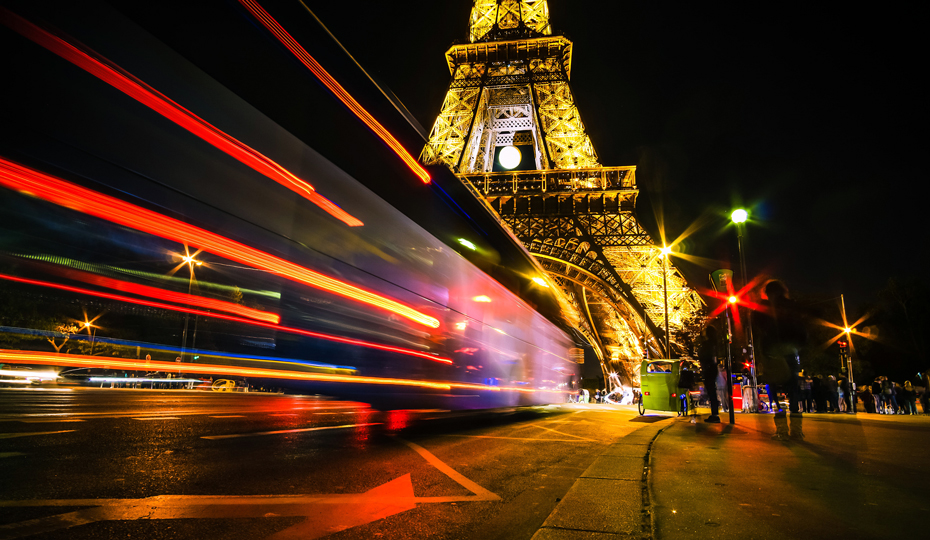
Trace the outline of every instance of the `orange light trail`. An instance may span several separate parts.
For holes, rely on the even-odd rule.
[[[55,354],[0,349],[0,360],[11,363],[100,368],[105,369],[117,369],[154,371],[175,371],[181,368],[184,372],[208,375],[221,375],[325,382],[411,386],[447,390],[451,388],[449,384],[440,382],[387,378],[311,373],[283,370],[230,366],[214,364],[185,363],[180,365],[175,362],[166,362],[123,359],[108,357],[96,357],[92,359],[85,355]]]
[[[196,306],[207,309],[213,309],[275,324],[280,323],[280,315],[246,307],[238,304],[200,296],[174,292],[158,288],[124,281],[71,269],[61,270],[56,269],[51,271],[65,278],[141,296],[177,303]]]
[[[21,283],[55,289],[113,300],[186,313],[267,328],[288,333],[306,336],[320,339],[414,356],[446,364],[453,364],[452,360],[437,355],[409,349],[384,345],[284,326],[228,315],[146,300],[48,282],[12,276],[0,273],[0,279]]]
[[[439,328],[438,320],[401,303],[319,273],[208,231],[109,196],[105,195],[10,161],[0,157],[0,184],[10,188],[80,212],[100,218],[166,239],[195,246],[224,258],[267,271],[290,280],[324,290],[343,297],[386,310],[432,328]]]
[[[325,86],[397,154],[406,165],[425,183],[429,183],[431,179],[429,174],[390,133],[341,86],[274,18],[258,4],[252,0],[240,0],[241,4],[250,12],[322,82]]]
[[[350,226],[361,226],[363,223],[332,202],[316,192],[312,186],[269,158],[207,122],[107,59],[86,47],[77,45],[52,34],[0,6],[0,18],[6,26],[120,91],[261,174],[302,196],[336,218]]]
[[[89,357],[84,355],[54,354],[39,352],[0,349],[0,360],[12,364],[43,365],[150,371],[174,371],[180,369],[187,373],[281,379],[336,383],[386,385],[409,386],[445,390],[449,390],[453,388],[499,392],[503,391],[529,393],[567,394],[567,391],[513,387],[499,387],[475,384],[438,381],[427,381],[406,379],[310,373],[296,371],[230,366],[214,364],[184,363],[180,366],[175,362],[148,361],[107,357]]]

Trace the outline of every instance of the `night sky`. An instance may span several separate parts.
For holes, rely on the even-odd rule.
[[[740,204],[752,209],[746,239],[749,273],[780,276],[796,294],[819,296],[846,294],[847,306],[865,303],[893,276],[916,275],[928,252],[922,224],[924,173],[916,163],[924,148],[925,103],[916,83],[924,71],[916,13],[886,4],[868,9],[843,3],[838,9],[806,3],[757,3],[549,0],[553,29],[574,41],[572,87],[584,121],[604,166],[636,165],[640,194],[637,217],[657,239],[661,219],[671,240],[696,223],[698,228],[679,249],[707,260],[704,265],[680,264],[694,287],[706,288],[708,270],[737,266],[735,231],[726,225],[729,210]],[[442,54],[452,42],[466,40],[470,0],[306,2],[368,70],[394,91],[428,130],[437,115],[450,79]]]

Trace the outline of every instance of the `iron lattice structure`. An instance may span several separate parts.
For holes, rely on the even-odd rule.
[[[659,248],[634,217],[637,190],[634,167],[602,167],[574,102],[570,84],[572,42],[551,32],[547,0],[475,0],[471,15],[468,43],[453,45],[445,54],[453,80],[420,158],[424,164],[447,164],[478,199],[485,201],[533,255],[552,280],[562,287],[563,305],[578,329],[596,349],[605,371],[616,371],[629,381],[638,379],[638,363],[649,349],[654,356],[672,355],[664,349],[665,294],[667,289],[670,336],[673,350],[681,333],[699,315],[703,302],[673,265],[663,262]],[[498,148],[515,146],[532,156],[535,170],[494,172],[494,158]]]

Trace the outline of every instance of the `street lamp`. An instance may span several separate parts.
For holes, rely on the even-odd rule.
[[[667,259],[671,251],[671,247],[663,245],[660,251],[663,263],[663,280],[664,302],[665,349],[667,358],[671,358],[669,330],[668,305],[667,282]]]
[[[88,332],[92,337],[91,343],[92,345],[90,353],[90,356],[93,356],[94,349],[95,343],[95,335],[97,327],[98,326],[92,325],[90,322],[86,321],[83,324],[83,326]]]
[[[200,266],[204,263],[195,259],[193,255],[188,255],[182,256],[183,262],[187,264],[190,273],[188,295],[192,295],[192,286],[194,275],[194,266]],[[182,337],[181,358],[183,359],[185,353],[187,336],[189,321],[189,313],[185,313],[185,322]],[[197,320],[195,317],[195,326],[193,338],[193,344],[192,349],[196,344],[196,332]]]
[[[757,413],[759,405],[757,400],[758,392],[758,388],[754,339],[752,327],[752,311],[750,308],[747,312],[746,339],[748,343],[750,355],[750,368],[752,383],[752,404],[753,408]],[[748,286],[749,281],[748,278],[742,240],[744,224],[747,221],[749,213],[744,209],[740,208],[733,211],[730,216],[731,221],[737,225],[738,248],[740,260],[740,264],[744,287]]]

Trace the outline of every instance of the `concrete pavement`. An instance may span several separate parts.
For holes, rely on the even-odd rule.
[[[804,415],[805,441],[778,442],[771,439],[775,431],[772,414],[737,414],[736,425],[692,423],[683,418],[643,417],[648,424],[609,446],[581,476],[534,535],[533,540],[637,538],[679,539],[690,538],[845,538],[923,537],[927,533],[926,517],[930,511],[930,463],[926,450],[930,441],[930,416],[826,415]]]

